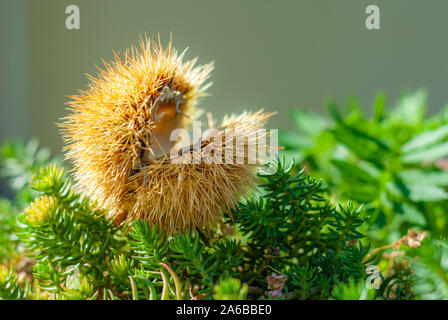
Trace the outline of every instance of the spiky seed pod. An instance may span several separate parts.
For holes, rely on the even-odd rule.
[[[239,198],[250,191],[255,180],[254,165],[238,164],[182,164],[172,161],[170,154],[174,143],[169,136],[174,129],[185,127],[197,104],[197,99],[205,94],[206,82],[213,64],[195,67],[195,60],[183,62],[183,54],[178,55],[170,43],[167,48],[153,42],[152,49],[149,41],[140,41],[140,51],[133,48],[124,55],[122,60],[117,53],[112,64],[106,63],[98,78],[92,78],[88,89],[73,97],[69,104],[71,113],[62,124],[64,140],[68,143],[66,156],[74,163],[74,176],[80,188],[97,201],[98,205],[109,210],[111,216],[115,221],[145,219],[154,224],[158,224],[168,233],[210,227],[220,221],[221,215],[229,212],[236,204]],[[263,125],[269,115],[260,112],[226,119],[217,132],[217,137],[228,140],[240,135],[253,136]],[[192,147],[192,156],[203,155],[213,144],[211,137],[205,137],[199,142],[200,152]],[[229,152],[230,144],[215,145],[215,149]],[[235,128],[228,134],[225,129]]]

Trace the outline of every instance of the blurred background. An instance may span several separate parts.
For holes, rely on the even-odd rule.
[[[355,94],[369,108],[375,95],[380,89],[388,94],[389,101],[394,102],[404,90],[427,88],[432,112],[439,110],[448,99],[446,91],[448,44],[446,40],[448,2],[441,0],[424,1],[414,0],[377,1],[349,0],[330,1],[316,0],[286,1],[223,1],[77,0],[44,0],[38,1],[0,0],[0,142],[13,137],[38,137],[42,145],[50,147],[54,153],[61,153],[62,143],[56,123],[66,114],[65,105],[67,95],[76,94],[79,89],[85,89],[88,82],[84,73],[96,74],[95,65],[102,66],[101,59],[111,60],[112,49],[122,52],[131,45],[136,45],[140,35],[155,36],[158,32],[165,44],[173,31],[175,47],[181,50],[188,47],[187,59],[199,56],[199,64],[215,60],[215,68],[211,80],[214,84],[209,91],[211,95],[203,100],[201,106],[210,110],[219,120],[225,113],[261,109],[281,111],[270,123],[270,127],[285,128],[291,126],[287,110],[302,107],[314,110],[324,110],[323,101],[326,96],[342,99]],[[381,11],[381,30],[367,30],[365,26],[366,8],[370,4],[378,5]],[[79,6],[81,22],[80,30],[66,30],[66,7],[72,4]]]

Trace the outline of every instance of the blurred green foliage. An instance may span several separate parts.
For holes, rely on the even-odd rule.
[[[328,117],[303,109],[292,110],[291,115],[297,130],[280,132],[280,145],[284,146],[284,156],[297,160],[311,175],[323,178],[327,183],[332,201],[339,202],[347,199],[363,205],[370,218],[369,222],[363,225],[363,230],[374,247],[384,248],[383,259],[379,265],[389,275],[379,290],[381,296],[411,299],[447,299],[446,282],[448,274],[446,267],[446,239],[448,223],[448,105],[435,115],[427,115],[427,95],[424,89],[404,95],[392,108],[386,108],[386,96],[381,93],[376,96],[370,114],[366,115],[357,99],[349,99],[343,107],[332,101],[327,102]],[[412,229],[417,231],[428,230],[429,237],[416,249],[397,250],[392,244]],[[362,297],[364,288],[358,284],[339,285],[334,297],[349,296]]]
[[[370,116],[365,115],[360,104],[354,99],[349,100],[343,108],[332,101],[328,102],[329,118],[307,110],[294,110],[291,114],[298,131],[288,132],[284,131],[280,132],[280,145],[285,146],[284,154],[302,163],[313,176],[322,177],[329,185],[330,194],[339,201],[348,199],[364,204],[366,210],[371,219],[369,226],[369,238],[374,241],[383,242],[391,242],[402,236],[410,228],[429,230],[436,237],[446,234],[448,223],[448,215],[446,209],[448,202],[448,170],[447,161],[448,155],[448,107],[433,116],[426,116],[426,93],[422,90],[406,95],[389,111],[386,107],[386,97],[382,94],[377,94]]]

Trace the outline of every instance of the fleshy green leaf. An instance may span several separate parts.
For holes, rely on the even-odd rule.
[[[424,132],[416,136],[412,139],[402,146],[402,151],[405,153],[415,150],[427,147],[439,142],[448,136],[448,126],[442,126],[442,127],[429,131]]]
[[[420,202],[431,202],[444,200],[448,199],[448,193],[444,189],[437,186],[432,185],[412,184],[407,184],[407,185],[400,183],[388,183],[388,190],[394,194],[398,194],[399,192],[409,199],[413,201]]]
[[[426,223],[426,219],[423,213],[414,207],[404,203],[402,206],[402,212],[404,216],[403,218],[410,223],[416,224],[417,225],[424,226]]]
[[[417,163],[425,161],[433,161],[441,159],[448,156],[448,141],[443,143],[439,144],[427,149],[423,150],[418,150],[407,153],[401,158],[403,162],[408,164],[413,163]]]
[[[302,149],[310,147],[312,144],[312,139],[307,136],[302,135],[295,132],[281,131],[279,131],[278,136],[280,145],[288,149],[292,148],[293,149]]]
[[[328,126],[328,120],[320,115],[310,111],[302,109],[298,109],[293,111],[292,115],[292,119],[296,127],[304,133],[309,134],[307,135],[313,136],[318,134]]]
[[[399,178],[404,182],[408,184],[418,184],[431,185],[444,186],[448,186],[448,171],[427,171],[415,169],[410,169],[408,170],[403,170],[398,173]]]
[[[427,94],[425,90],[419,90],[414,93],[406,95],[402,97],[397,106],[391,113],[390,119],[395,121],[403,123],[412,124],[416,124],[422,121],[426,110],[426,104]]]

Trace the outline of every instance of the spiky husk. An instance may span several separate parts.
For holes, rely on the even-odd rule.
[[[149,41],[141,41],[141,50],[132,49],[125,54],[123,60],[116,53],[114,63],[105,65],[98,78],[93,78],[87,91],[82,92],[69,102],[71,113],[62,124],[64,138],[68,143],[66,156],[74,163],[74,176],[80,188],[98,202],[98,206],[109,209],[110,217],[118,221],[144,219],[159,226],[168,233],[173,233],[200,228],[209,228],[220,222],[222,213],[229,213],[241,196],[247,195],[252,189],[255,181],[255,166],[260,163],[244,164],[180,164],[171,160],[169,151],[173,145],[164,143],[173,129],[186,127],[189,117],[184,115],[192,115],[197,103],[197,99],[205,94],[206,81],[212,68],[211,64],[195,67],[195,60],[183,63],[183,54],[178,55],[170,43],[165,50],[160,44],[153,43],[152,48]],[[217,135],[227,140],[242,135],[250,136],[256,134],[269,115],[259,112],[235,117],[227,118],[219,129]],[[175,101],[159,99],[163,88],[167,86],[181,95],[180,113],[175,112]],[[202,155],[214,144],[209,137],[202,137],[200,152],[193,152],[194,156]],[[214,146],[228,152],[229,144]],[[233,133],[225,133],[228,128],[234,128]]]

